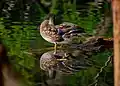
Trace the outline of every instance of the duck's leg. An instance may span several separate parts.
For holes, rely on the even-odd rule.
[[[54,54],[58,53],[57,52],[57,43],[55,41],[54,46]]]

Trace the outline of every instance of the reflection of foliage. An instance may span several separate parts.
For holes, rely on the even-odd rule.
[[[94,62],[94,66],[90,68],[87,70],[82,71],[78,73],[77,72],[75,76],[71,76],[67,79],[69,83],[69,86],[74,86],[72,85],[76,86],[80,86],[78,85],[83,86],[90,86],[88,85],[93,86],[95,85],[93,84],[94,85],[89,85],[93,83],[91,82],[94,82],[94,78],[96,75],[100,70],[100,69],[104,64],[107,60],[106,56],[107,57],[109,57],[111,54],[111,52],[105,51],[104,53],[98,54],[93,56],[92,59]],[[113,86],[113,72],[111,71],[113,71],[111,63],[110,65],[109,63],[107,68],[106,66],[103,70],[102,73],[101,72],[98,78],[98,84],[97,82],[98,86],[100,85],[101,86],[105,85],[103,86]],[[111,76],[112,78],[110,78]]]
[[[42,21],[44,16],[46,15],[46,10],[42,8],[40,4],[36,2],[34,3],[30,2],[28,3],[27,0],[23,0],[27,2],[24,2],[26,3],[30,5],[30,7],[29,11],[27,11],[23,8],[25,8],[25,4],[24,5],[20,3],[20,0],[16,0],[18,1],[16,5],[10,10],[9,11],[6,4],[5,8],[4,9],[9,12],[7,13],[3,13],[3,14],[10,16],[9,20],[8,18],[10,24],[6,24],[7,20],[8,19],[0,18],[0,36],[8,48],[9,49],[9,53],[10,59],[14,66],[15,66],[16,70],[21,72],[24,76],[26,81],[33,86],[34,86],[33,83],[37,83],[37,82],[41,83],[40,76],[44,75],[43,74],[39,69],[38,65],[37,67],[35,63],[36,62],[37,62],[33,56],[27,55],[24,53],[22,52],[26,51],[29,51],[30,47],[30,41],[32,40],[36,40],[35,47],[35,48],[42,47],[43,49],[43,44],[47,46],[45,47],[49,47],[48,42],[44,43],[44,41],[38,36],[39,34],[35,28],[38,28],[34,25],[38,25],[38,22]],[[83,8],[80,8],[80,6],[84,3],[76,4],[76,3],[78,0],[39,0],[40,1],[52,1],[52,6],[49,8],[50,12],[51,12],[57,15],[59,21],[57,22],[60,22],[60,20],[58,16],[62,16],[64,21],[75,23],[84,28],[85,28],[85,31],[90,34],[95,34],[93,33],[95,29],[97,24],[103,19],[104,11],[104,10],[96,8],[94,4],[91,3],[91,4],[84,5]],[[107,59],[111,54],[111,52],[109,51],[105,51],[105,52],[94,55],[90,58],[93,60],[95,60],[94,66],[91,68],[87,70],[81,71],[75,75],[73,76],[65,77],[65,78],[68,82],[68,86],[86,86],[94,81],[93,80],[93,79],[97,72],[99,71],[100,67],[102,67]],[[105,68],[101,74],[99,78],[99,83],[101,83],[101,86],[111,86],[109,85],[113,84],[113,78],[112,73],[113,69],[111,64],[109,64],[108,67]],[[28,22],[19,22],[22,20],[24,20],[25,15],[23,15],[25,11],[28,13],[28,18]],[[108,34],[104,34],[107,36],[111,36],[111,31],[113,30],[110,30]],[[103,6],[107,9],[108,6],[105,2],[105,6],[103,3]],[[11,22],[15,20],[19,21],[18,22]],[[80,0],[78,1],[86,1],[84,0]],[[18,4],[19,3],[20,5],[20,9]],[[33,23],[29,22],[30,21],[34,22]],[[112,27],[108,28],[111,29]],[[112,25],[113,24],[109,25],[112,26]],[[78,8],[79,6],[79,9],[76,8]],[[7,14],[9,13],[10,15]],[[19,15],[17,14],[20,13]],[[10,1],[12,0],[8,0]]]

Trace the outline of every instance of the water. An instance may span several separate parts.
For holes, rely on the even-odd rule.
[[[19,1],[13,0],[15,1],[9,0],[5,0],[7,1],[1,1],[1,6],[3,7],[0,7],[1,11],[0,16],[0,35],[4,43],[8,48],[9,50],[8,54],[11,62],[14,67],[15,67],[16,71],[19,71],[24,76],[23,79],[30,86],[39,86],[44,83],[44,81],[48,79],[48,73],[40,69],[40,65],[39,61],[42,55],[43,55],[48,52],[53,52],[53,44],[49,43],[46,41],[40,36],[38,28],[40,24],[44,19],[44,18],[50,10],[51,11],[56,14],[57,14],[55,23],[58,24],[62,22],[63,21],[71,22],[77,24],[83,28],[85,28],[85,31],[91,35],[94,35],[93,31],[97,24],[102,20],[103,16],[101,9],[99,10],[94,4],[94,2],[92,2],[88,6],[87,2],[82,2],[82,0],[80,5],[77,0],[77,4],[76,5],[74,1],[72,4],[72,1],[65,2],[65,0],[64,0],[60,2],[57,0],[55,0],[61,4],[59,4],[51,7],[51,3],[47,2],[49,4],[41,4],[45,1],[43,0],[41,2],[33,0],[28,2],[27,0],[23,1],[17,0]],[[61,86],[63,86],[67,84],[69,86],[87,86],[92,83],[94,82],[94,78],[100,69],[104,64],[104,63],[107,59],[107,57],[111,55],[111,51],[105,51],[105,52],[94,54],[87,60],[89,64],[93,64],[87,68],[89,69],[79,71],[73,75],[62,75],[58,73],[55,81],[51,79],[47,81],[49,85],[50,84],[54,82],[53,81],[60,85]],[[85,62],[80,59],[84,60],[84,58],[88,58],[90,56],[86,56],[83,52],[78,49],[74,48],[75,49],[67,49],[65,45],[64,47],[66,48],[61,50],[61,51],[63,55],[63,51],[72,54],[78,61]],[[108,69],[106,68],[107,71],[103,71],[100,77],[103,80],[99,80],[103,85],[104,83],[113,84],[112,71],[112,66],[110,65],[109,64]],[[111,81],[104,81],[108,79]],[[109,75],[111,76],[109,79]],[[78,41],[79,37],[77,40]],[[109,73],[108,75],[106,74]]]

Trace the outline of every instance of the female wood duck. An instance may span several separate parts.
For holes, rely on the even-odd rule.
[[[55,27],[53,20],[53,16],[54,18],[53,14],[49,14],[47,18],[41,23],[40,28],[40,33],[43,38],[47,41],[51,43],[54,43],[56,45],[54,46],[55,52],[53,53],[56,53],[57,44],[67,44],[71,42],[72,40],[71,39],[71,35],[69,34],[79,32],[81,31],[74,30],[77,28],[73,28],[76,26],[70,26],[69,24],[67,25],[64,24],[60,25],[56,25]]]

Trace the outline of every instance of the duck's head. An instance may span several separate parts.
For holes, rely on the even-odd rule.
[[[49,25],[54,25],[54,14],[48,14],[45,18],[45,20],[41,23],[40,28],[43,28]]]
[[[55,15],[51,13],[47,15],[45,19],[46,20],[50,21],[49,22],[49,24],[54,24]]]

